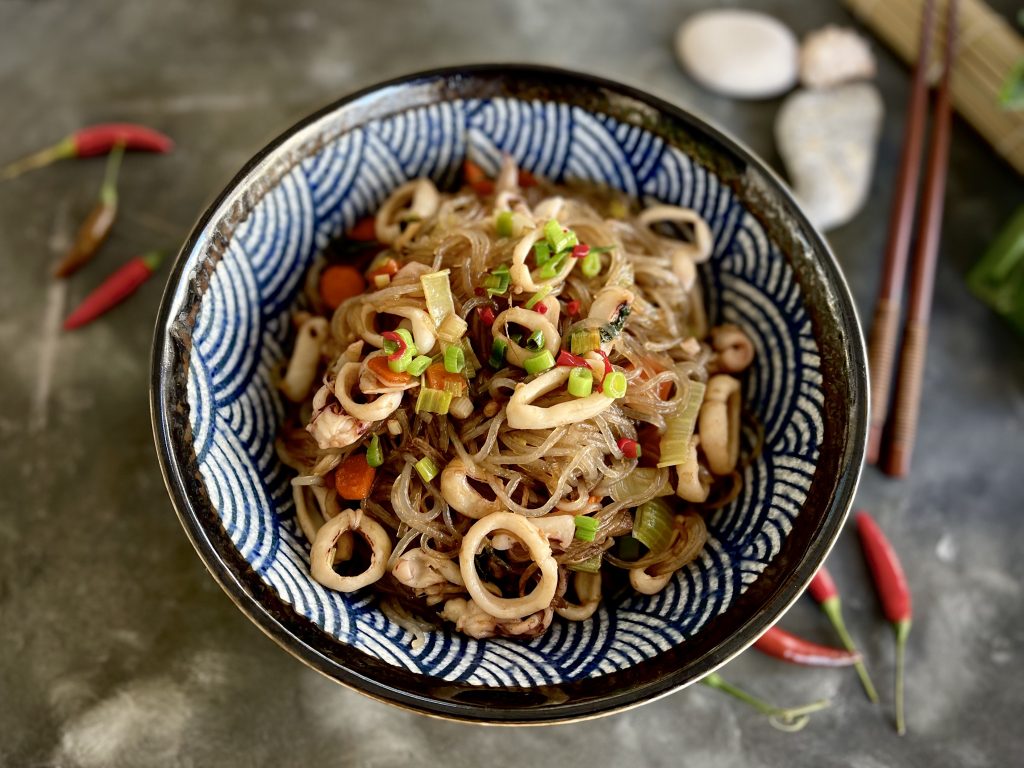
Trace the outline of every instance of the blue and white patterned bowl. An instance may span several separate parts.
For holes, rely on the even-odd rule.
[[[642,703],[695,681],[741,651],[774,622],[800,593],[834,542],[852,500],[862,460],[867,404],[863,342],[846,285],[831,254],[776,178],[749,152],[693,116],[628,87],[546,68],[483,66],[421,74],[373,87],[328,107],[292,128],[251,160],[204,215],[177,259],[161,308],[155,336],[152,389],[154,431],[166,482],[184,527],[210,571],[244,612],[295,656],[335,679],[377,698],[432,714],[477,721],[532,724],[592,716]],[[539,176],[555,180],[574,178],[606,183],[646,202],[661,201],[696,208],[710,223],[717,247],[703,275],[712,318],[740,323],[753,337],[757,362],[745,381],[745,401],[764,426],[764,450],[745,473],[741,496],[709,518],[710,541],[702,556],[657,596],[631,596],[582,623],[555,621],[550,632],[529,642],[501,639],[478,641],[447,631],[432,632],[423,648],[412,649],[409,636],[381,614],[372,594],[342,594],[325,590],[308,576],[306,545],[294,517],[288,479],[271,446],[283,411],[269,375],[288,347],[288,313],[314,255],[408,178],[425,175],[450,185],[466,153],[493,171],[504,151]]]

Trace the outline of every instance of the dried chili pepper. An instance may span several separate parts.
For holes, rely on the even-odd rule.
[[[803,728],[809,720],[809,714],[827,708],[831,703],[827,700],[821,700],[797,707],[787,708],[776,707],[728,682],[717,673],[712,673],[700,680],[703,684],[727,694],[751,706],[759,712],[770,717],[772,725],[782,730],[791,731],[797,731]]]
[[[123,145],[119,145],[109,155],[104,179],[98,201],[78,230],[73,244],[66,256],[57,266],[54,271],[55,277],[66,277],[91,260],[108,236],[116,219],[118,206],[117,179],[124,151]]]
[[[858,653],[818,644],[796,636],[777,627],[772,627],[755,642],[754,647],[768,655],[792,663],[807,666],[833,667],[850,666],[856,664],[861,658]]]
[[[4,167],[0,172],[0,180],[10,179],[30,170],[42,167],[63,159],[88,157],[109,154],[119,145],[130,151],[140,151],[160,153],[168,153],[175,145],[171,138],[160,132],[142,125],[127,123],[105,123],[82,128],[53,145]]]
[[[846,628],[841,609],[841,601],[837,587],[831,575],[823,564],[810,583],[808,590],[813,598],[820,606],[835,629],[845,649],[853,654],[857,652],[854,642]],[[858,660],[854,665],[866,694],[873,703],[878,703],[878,695],[862,660]]]
[[[80,327],[103,315],[130,296],[158,269],[163,259],[163,254],[159,252],[151,252],[132,259],[113,272],[91,292],[85,298],[66,319],[63,325],[65,330],[72,330]]]
[[[906,646],[912,619],[912,604],[910,591],[899,559],[885,535],[870,515],[864,511],[859,511],[856,516],[857,525],[863,551],[886,617],[894,627],[896,639],[896,664],[895,685],[896,731],[901,735],[906,732],[904,712],[904,670]]]

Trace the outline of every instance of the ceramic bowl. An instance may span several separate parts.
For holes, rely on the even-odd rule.
[[[176,259],[155,330],[151,394],[154,432],[166,483],[181,521],[201,558],[239,608],[287,650],[319,672],[375,698],[436,716],[491,723],[542,723],[592,717],[646,702],[698,680],[751,644],[801,593],[840,532],[858,480],[864,446],[867,396],[864,346],[848,290],[833,256],[779,181],[759,159],[718,130],[681,109],[628,87],[566,71],[524,66],[473,66],[411,75],[348,96],[295,125],[251,159],[203,215]],[[764,448],[745,472],[739,498],[707,517],[711,537],[702,555],[656,596],[634,595],[603,607],[587,622],[556,621],[546,635],[526,642],[509,639],[474,640],[444,628],[431,633],[422,648],[380,612],[372,592],[342,594],[325,590],[308,575],[307,547],[294,518],[288,471],[276,459],[272,444],[283,410],[270,374],[289,349],[289,313],[313,256],[409,178],[427,175],[443,187],[453,183],[467,154],[493,173],[505,151],[532,173],[551,180],[582,179],[610,185],[646,202],[661,201],[697,209],[715,234],[714,255],[701,274],[712,319],[742,324],[754,341],[757,362],[744,378],[744,403],[764,427]]]

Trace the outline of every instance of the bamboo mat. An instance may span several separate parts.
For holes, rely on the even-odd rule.
[[[1011,71],[1024,57],[1024,40],[1005,19],[980,0],[959,0],[959,37],[958,56],[951,83],[953,105],[1019,173],[1024,174],[1024,112],[1003,109],[999,99],[1000,92]],[[869,28],[904,60],[911,64],[916,60],[920,22],[925,0],[843,0],[844,4]],[[941,69],[941,57],[945,35],[945,0],[937,0],[936,27],[937,39],[932,48],[932,60],[929,74],[935,79]]]

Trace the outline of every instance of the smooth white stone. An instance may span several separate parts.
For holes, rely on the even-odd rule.
[[[676,54],[683,68],[697,81],[708,89],[727,96],[752,99],[772,97],[788,91],[797,81],[799,53],[796,37],[790,29],[774,18],[765,14],[746,10],[712,10],[696,14],[683,23],[676,34]]]
[[[775,132],[778,149],[788,171],[794,193],[812,222],[823,232],[847,223],[863,206],[869,190],[884,109],[877,87],[869,83],[855,83],[827,90],[800,90],[788,97],[781,107],[776,119]]]
[[[873,78],[876,72],[876,63],[868,42],[852,29],[829,25],[808,35],[803,41],[800,51],[800,81],[804,86],[812,88],[828,88],[847,82]]]

